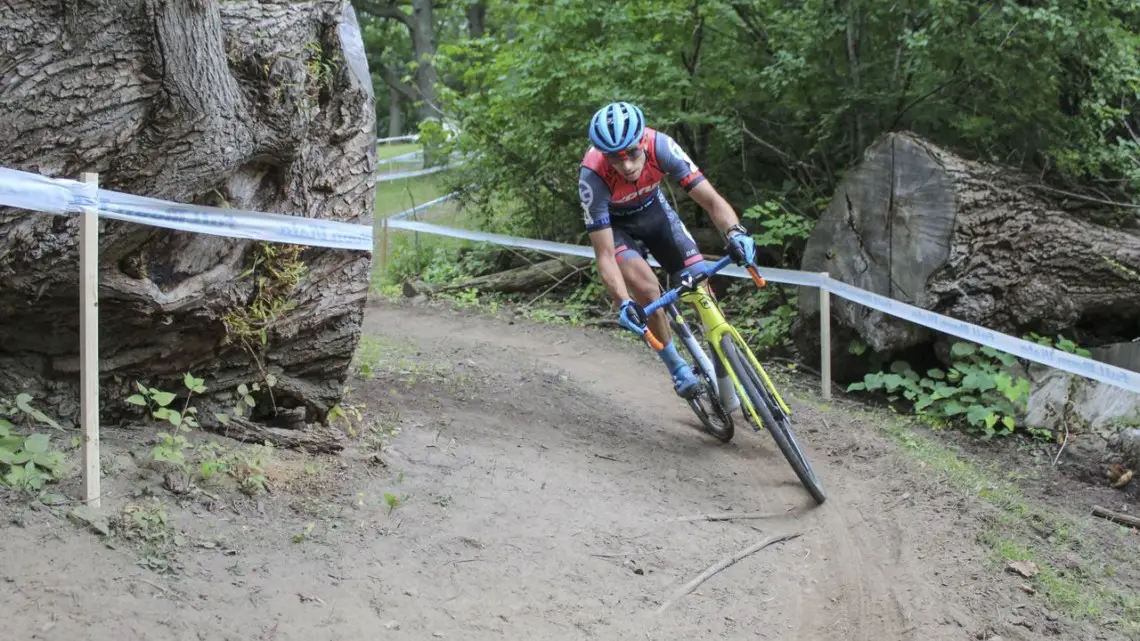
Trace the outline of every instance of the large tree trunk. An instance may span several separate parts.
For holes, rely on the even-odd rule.
[[[389,109],[389,137],[398,137],[402,135],[403,127],[403,110],[401,94],[397,91],[391,89],[388,91]]]
[[[1016,336],[1032,331],[1048,335],[1076,328],[1089,345],[1140,336],[1140,236],[1132,232],[1081,220],[1041,197],[1031,178],[1017,176],[1007,169],[964,160],[906,133],[884,135],[865,152],[862,163],[843,180],[828,210],[808,240],[802,265],[804,271],[825,271],[838,280],[930,310]],[[930,341],[931,331],[837,298],[832,302],[835,324],[852,329],[874,351],[898,351]],[[799,298],[805,336],[818,323],[818,296],[806,290]],[[842,359],[846,345],[837,345],[837,357]]]
[[[485,32],[486,3],[482,0],[478,0],[468,5],[466,11],[468,34],[471,39],[477,39],[482,38]]]
[[[0,6],[0,87],[0,165],[65,178],[98,171],[102,188],[172,200],[370,224],[374,198],[375,134],[374,98],[356,17],[347,0],[318,0],[310,3],[200,0],[96,0],[92,2],[17,0]],[[203,424],[211,423],[209,406],[230,407],[233,388],[275,375],[275,409],[303,410],[305,423],[320,422],[340,397],[366,302],[370,254],[307,247],[294,256],[290,248],[103,220],[100,244],[100,341],[102,416],[105,421],[130,417],[122,399],[133,391],[135,380],[171,391],[179,390],[184,371],[206,379],[210,392],[199,402]],[[0,210],[0,396],[26,390],[48,398],[67,421],[78,412],[78,220],[9,209]],[[283,306],[274,320],[254,308],[259,276],[267,276],[263,295]],[[300,278],[273,276],[266,265],[301,267],[306,270]],[[252,418],[271,418],[276,411],[265,394]],[[257,330],[267,324],[263,347]]]

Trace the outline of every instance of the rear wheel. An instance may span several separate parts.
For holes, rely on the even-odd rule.
[[[748,348],[744,345],[738,346],[732,334],[725,334],[721,340],[721,347],[730,365],[766,429],[770,432],[778,447],[795,472],[801,482],[819,505],[826,501],[826,494],[820,482],[803,453],[795,437],[789,418],[766,388],[762,378],[742,351]]]

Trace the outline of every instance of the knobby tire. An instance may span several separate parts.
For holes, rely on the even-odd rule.
[[[767,394],[763,380],[746,357],[739,352],[732,334],[725,334],[721,340],[721,347],[725,356],[740,382],[761,420],[801,482],[818,504],[825,503],[826,494],[796,440],[789,421],[773,397]],[[781,420],[777,421],[773,416],[774,412],[780,415]]]

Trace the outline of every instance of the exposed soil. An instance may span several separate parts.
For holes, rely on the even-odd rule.
[[[910,454],[876,424],[886,416],[838,398],[829,408],[815,399],[810,380],[782,377],[800,439],[830,494],[817,508],[767,434],[753,433],[738,416],[735,441],[724,445],[699,431],[695,415],[675,396],[657,357],[611,331],[547,326],[430,306],[375,302],[368,312],[361,355],[373,377],[353,381],[352,397],[366,405],[369,425],[396,429],[376,463],[373,436],[362,437],[343,456],[323,458],[278,451],[264,467],[271,491],[250,498],[228,487],[208,487],[209,496],[146,465],[152,431],[106,430],[104,511],[116,520],[125,507],[160,499],[180,545],[153,543],[150,549],[117,533],[106,541],[46,508],[33,509],[11,496],[0,559],[0,614],[8,638],[21,639],[708,639],[712,638],[814,640],[1124,639],[1116,627],[1050,610],[1044,597],[1021,589],[1027,580],[1004,570],[985,541],[998,525],[993,508]],[[771,535],[800,534],[741,559],[657,615],[658,607],[711,564]],[[1136,559],[1140,541],[1113,525],[1111,537],[1086,539],[1085,558],[1107,555]],[[766,518],[709,522],[689,517],[724,512],[768,514]],[[1067,518],[1090,521],[1075,503]],[[64,485],[68,496],[79,495],[74,477]]]

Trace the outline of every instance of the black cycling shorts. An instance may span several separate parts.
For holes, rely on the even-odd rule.
[[[683,223],[671,207],[651,207],[644,211],[627,216],[615,216],[610,219],[614,238],[616,258],[619,265],[625,260],[638,256],[644,259],[651,253],[673,279],[677,279],[682,271],[693,265],[703,264],[703,256]]]

